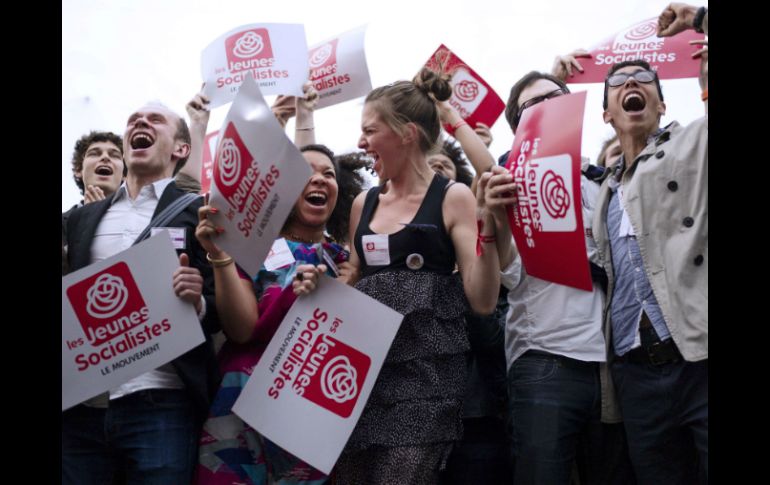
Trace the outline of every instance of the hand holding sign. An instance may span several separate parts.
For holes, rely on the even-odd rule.
[[[552,70],[552,74],[561,80],[566,82],[567,78],[573,76],[573,68],[581,73],[585,71],[577,58],[590,58],[591,54],[584,49],[577,49],[569,54],[562,56],[556,56]]]
[[[493,166],[491,171],[484,174],[485,186],[482,192],[486,209],[499,221],[504,220],[507,225],[506,207],[511,207],[514,211],[518,200],[517,195],[517,187],[510,172],[504,168],[499,166]],[[481,179],[478,184],[481,185]]]
[[[223,228],[214,224],[208,217],[209,214],[216,214],[219,210],[209,205],[205,205],[198,209],[199,223],[196,228],[195,235],[202,247],[206,250],[209,257],[216,259],[224,259],[229,256],[214,243],[213,238],[224,232]]]
[[[668,37],[673,36],[690,28],[692,28],[694,19],[697,12],[698,8],[693,6],[682,3],[670,3],[658,17],[657,34],[660,37]]]
[[[307,295],[314,291],[316,288],[321,275],[326,273],[327,267],[324,263],[317,266],[307,264],[298,266],[295,278],[292,282],[292,287],[295,294],[299,296]]]

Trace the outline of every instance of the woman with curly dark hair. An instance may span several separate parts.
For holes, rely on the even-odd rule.
[[[217,307],[227,340],[219,353],[219,364],[223,379],[201,437],[199,452],[198,485],[218,485],[234,483],[263,484],[291,480],[294,484],[319,485],[328,479],[325,475],[264,438],[232,412],[232,407],[281,322],[296,298],[292,284],[303,263],[318,264],[327,263],[329,276],[349,275],[348,251],[340,244],[347,230],[351,202],[362,188],[363,178],[352,169],[356,164],[348,163],[338,164],[333,153],[325,145],[313,144],[299,148],[312,170],[312,174],[286,221],[276,242],[291,253],[291,263],[269,264],[269,257],[253,280],[234,265],[232,258],[214,243],[221,231],[206,216],[216,210],[207,204],[198,211],[200,220],[196,233],[214,269]],[[327,229],[334,240],[324,235]],[[246,475],[244,468],[253,471]]]

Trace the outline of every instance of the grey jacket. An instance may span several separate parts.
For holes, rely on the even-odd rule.
[[[674,121],[648,144],[622,176],[623,203],[639,243],[646,273],[673,339],[686,361],[700,361],[708,358],[708,117],[702,117],[684,128]],[[593,229],[600,263],[606,270],[609,282],[604,318],[604,330],[609,363],[612,358],[610,348],[612,340],[609,307],[612,297],[614,278],[606,219],[611,193],[609,186],[610,174],[603,181],[594,216]],[[620,416],[609,371],[605,368],[602,374],[602,421],[617,422]]]

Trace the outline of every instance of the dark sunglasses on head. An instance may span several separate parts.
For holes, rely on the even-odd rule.
[[[537,96],[526,101],[520,106],[516,114],[515,119],[516,124],[518,125],[518,123],[524,110],[541,102],[552,98],[567,94],[566,90],[562,88],[559,88],[555,90],[540,96]]]
[[[655,73],[647,70],[641,70],[631,73],[618,73],[614,74],[607,79],[608,86],[617,87],[622,85],[626,82],[628,78],[633,77],[637,81],[641,83],[651,83],[655,78]]]

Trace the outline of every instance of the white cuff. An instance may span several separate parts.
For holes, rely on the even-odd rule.
[[[199,321],[201,321],[205,318],[207,306],[206,308],[206,301],[202,294],[200,298],[201,304],[201,309],[197,316],[198,316]]]

